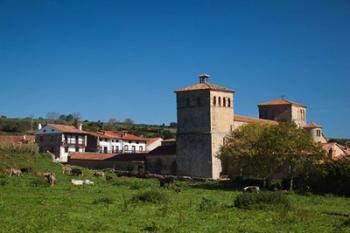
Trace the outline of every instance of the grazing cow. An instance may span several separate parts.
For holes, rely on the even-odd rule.
[[[77,176],[83,175],[82,174],[82,170],[77,168],[72,168],[71,170],[71,174]]]
[[[87,185],[94,185],[94,182],[90,180],[86,179],[85,181],[84,179],[84,184]]]
[[[10,176],[14,175],[17,176],[22,176],[22,173],[20,169],[10,168],[6,168],[5,171],[6,174]]]
[[[93,185],[94,183],[93,181],[87,180],[80,180],[72,179],[71,182],[73,185],[80,186],[85,185],[83,184],[89,185]]]
[[[33,169],[29,167],[23,167],[25,168],[20,168],[20,169],[22,173],[23,175],[23,173],[27,173],[31,171]]]
[[[258,193],[260,190],[261,189],[257,186],[246,186],[248,187],[244,187],[243,190],[245,192],[254,192]]]
[[[159,177],[158,179],[160,183],[160,187],[169,187],[173,184],[174,180],[174,178],[172,177]]]
[[[64,174],[71,175],[72,173],[72,168],[69,166],[62,166],[62,174]]]
[[[105,175],[106,174],[102,171],[95,171],[94,176],[97,177],[104,177]]]
[[[108,181],[112,181],[113,179],[113,177],[108,175],[105,176],[107,182]]]
[[[84,184],[84,182],[85,181],[81,180],[72,179],[71,182],[73,185],[79,186]]]
[[[54,186],[56,182],[56,180],[55,173],[54,173],[48,172],[50,173],[44,173],[43,175],[48,183],[52,186]]]

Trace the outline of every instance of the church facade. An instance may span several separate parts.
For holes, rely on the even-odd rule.
[[[304,128],[310,135],[314,141],[327,145],[327,140],[322,131],[322,127],[315,123],[307,124],[306,116],[307,106],[285,99],[279,99],[258,104],[259,112],[259,118],[239,115],[235,114],[234,107],[234,96],[235,92],[231,89],[219,86],[208,82],[209,76],[205,74],[199,75],[199,83],[175,91],[176,95],[177,111],[177,126],[176,153],[177,175],[204,178],[219,179],[221,174],[221,161],[216,157],[221,145],[223,145],[225,136],[232,131],[245,124],[253,123],[274,124],[285,121],[293,121],[300,127]]]

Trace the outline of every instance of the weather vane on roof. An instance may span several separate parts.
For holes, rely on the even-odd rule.
[[[208,74],[204,73],[203,73],[199,75],[200,81],[200,83],[206,83],[208,79],[210,76]]]

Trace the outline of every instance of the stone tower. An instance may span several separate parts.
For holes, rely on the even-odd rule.
[[[176,150],[177,174],[185,176],[219,179],[221,170],[221,162],[216,156],[219,149],[223,142],[225,136],[229,133],[233,123],[233,115],[234,91],[230,89],[215,85],[208,82],[209,75],[202,74],[198,83],[181,89],[176,91],[177,99],[177,146]]]

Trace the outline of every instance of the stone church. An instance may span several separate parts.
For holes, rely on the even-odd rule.
[[[235,91],[231,89],[219,86],[208,82],[209,76],[205,74],[199,75],[199,83],[175,91],[176,95],[177,111],[177,126],[176,153],[177,175],[184,176],[218,179],[222,170],[221,167],[221,162],[216,156],[224,140],[225,136],[233,130],[245,124],[253,123],[276,124],[283,121],[293,121],[300,127],[304,128],[308,132],[315,142],[319,142],[325,145],[327,144],[327,140],[322,131],[322,127],[315,123],[307,124],[306,118],[307,106],[285,99],[279,99],[258,104],[259,112],[259,118],[244,116],[235,114],[234,109],[234,99]]]

